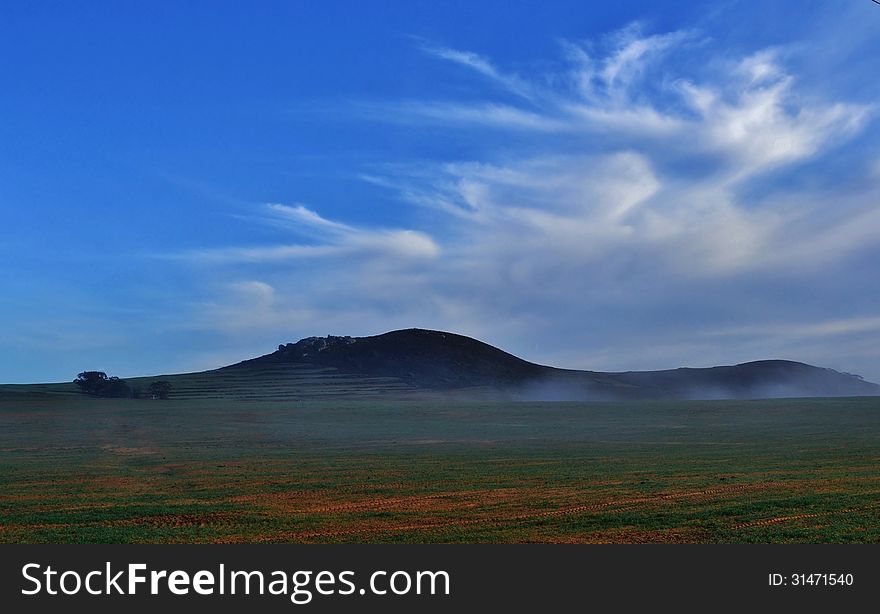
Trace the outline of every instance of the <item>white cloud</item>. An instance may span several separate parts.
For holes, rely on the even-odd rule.
[[[265,206],[272,215],[283,220],[289,221],[307,228],[335,234],[347,234],[356,233],[355,229],[348,225],[332,221],[322,217],[318,213],[307,208],[303,205],[297,205],[291,206],[275,203],[270,203]]]
[[[487,59],[475,53],[453,49],[445,47],[432,45],[425,42],[422,47],[424,51],[440,59],[456,63],[473,70],[501,86],[505,89],[516,95],[529,100],[533,99],[535,95],[535,89],[532,84],[515,75],[503,74]]]
[[[772,171],[812,159],[862,130],[872,110],[864,105],[820,100],[797,91],[794,78],[782,68],[777,49],[760,51],[737,62],[719,61],[712,65],[726,72],[699,81],[675,73],[663,57],[699,43],[691,31],[643,37],[637,24],[607,38],[605,56],[591,55],[587,45],[565,44],[566,53],[572,65],[566,77],[545,75],[535,78],[529,91],[540,92],[527,110],[504,106],[504,113],[493,117],[491,101],[468,106],[406,103],[410,117],[421,112],[425,119],[483,124],[486,128],[565,133],[573,139],[560,147],[573,153],[515,159],[502,164],[460,163],[441,165],[427,182],[422,168],[414,178],[386,177],[386,184],[396,185],[404,199],[462,218],[458,232],[470,238],[491,233],[491,244],[542,245],[538,258],[548,258],[548,252],[568,262],[619,249],[632,257],[658,258],[678,273],[702,275],[726,274],[790,266],[793,261],[836,260],[871,240],[868,235],[878,229],[872,210],[859,212],[859,204],[852,205],[859,222],[847,218],[820,228],[803,223],[806,208],[816,200],[813,194],[801,195],[804,205],[799,208],[766,200],[758,210],[738,195],[743,185]],[[446,49],[435,57],[466,64],[495,81],[505,79],[503,72],[480,56]],[[670,158],[705,170],[685,178],[663,170]],[[573,84],[574,88],[549,89],[544,83]]]
[[[880,316],[864,316],[859,317],[800,323],[784,322],[716,329],[705,331],[703,335],[713,337],[725,337],[746,336],[781,337],[789,339],[798,339],[880,332]]]
[[[632,104],[633,89],[643,78],[647,69],[669,51],[693,40],[695,34],[685,31],[679,31],[658,35],[643,36],[641,24],[635,23],[607,37],[608,52],[600,57],[592,57],[585,46],[564,42],[564,47],[574,66],[568,79],[577,86],[577,91],[582,99],[596,105],[615,106]]]
[[[246,219],[280,225],[296,233],[308,235],[316,244],[302,244],[240,247],[236,246],[211,249],[192,250],[162,256],[196,262],[220,264],[227,263],[262,263],[331,257],[393,257],[399,262],[430,260],[440,255],[440,249],[431,236],[424,232],[407,229],[374,229],[360,228],[327,219],[302,205],[291,206],[275,203],[263,205],[263,214]]]
[[[696,126],[708,150],[716,150],[728,156],[732,178],[741,179],[787,164],[804,160],[816,154],[820,149],[850,136],[863,125],[869,113],[869,108],[863,105],[801,101],[793,90],[794,79],[779,67],[772,52],[761,52],[741,61],[733,71],[733,79],[723,85],[734,92],[728,95],[718,86],[700,86],[684,81],[679,84],[686,99],[701,116]]]
[[[278,246],[258,247],[226,247],[222,248],[190,250],[185,252],[167,255],[166,257],[173,259],[180,259],[208,264],[241,263],[261,263],[309,258],[314,258],[339,255],[343,252],[339,247],[330,246],[293,245],[282,245]]]

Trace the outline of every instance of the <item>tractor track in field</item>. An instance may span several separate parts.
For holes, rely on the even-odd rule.
[[[436,493],[425,495],[396,497],[378,500],[353,502],[326,506],[291,510],[295,513],[317,514],[352,511],[382,511],[394,508],[398,506],[435,500],[454,499],[458,498],[476,496],[496,498],[507,498],[516,494],[517,488],[504,488],[491,490],[471,490]]]
[[[401,506],[404,512],[408,504],[434,500],[452,499],[475,496],[496,499],[510,498],[521,491],[516,488],[501,488],[489,490],[471,490],[436,493],[425,495],[396,497],[377,500],[370,500],[317,507],[307,507],[290,511],[297,513],[328,513],[352,511],[383,511]],[[760,491],[784,485],[776,482],[767,482],[719,487],[680,493],[661,493],[626,499],[616,499],[608,501],[548,511],[541,514],[546,516],[561,515],[622,505],[637,504],[660,500],[674,500],[682,498],[697,500],[714,497],[718,494],[733,493],[747,490]]]
[[[765,482],[731,486],[717,487],[678,493],[664,493],[620,499],[537,512],[499,516],[472,518],[451,518],[447,520],[430,522],[420,522],[383,526],[361,526],[354,528],[323,530],[303,532],[286,532],[266,538],[271,539],[307,540],[325,538],[335,538],[368,533],[387,533],[448,527],[457,527],[478,525],[489,528],[498,528],[521,522],[606,510],[614,512],[621,512],[636,509],[644,504],[685,499],[698,502],[747,491],[761,491],[784,486],[786,483],[772,482]],[[380,511],[394,506],[388,500],[377,502],[370,508],[360,507],[358,511]],[[441,497],[441,494],[417,498],[421,500]],[[400,497],[392,501],[401,501]],[[330,508],[337,512],[339,508]]]
[[[880,502],[866,505],[812,513],[799,514],[787,516],[779,516],[770,518],[760,519],[736,524],[731,527],[733,529],[751,528],[769,526],[786,522],[822,517],[841,514],[848,514],[867,510],[880,508]]]

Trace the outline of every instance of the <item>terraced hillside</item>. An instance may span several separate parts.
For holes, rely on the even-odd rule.
[[[266,364],[247,368],[227,368],[206,372],[151,378],[136,378],[129,380],[132,385],[146,387],[153,381],[160,379],[168,380],[173,386],[173,398],[182,400],[193,399],[280,400],[327,398],[342,396],[369,397],[382,394],[406,393],[411,391],[412,387],[394,378],[341,373],[336,369],[304,365]]]

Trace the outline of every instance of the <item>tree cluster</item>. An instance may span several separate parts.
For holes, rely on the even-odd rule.
[[[84,393],[96,396],[114,398],[137,398],[168,399],[172,388],[171,384],[165,380],[152,381],[145,394],[138,386],[131,386],[124,380],[115,376],[109,376],[103,371],[85,371],[78,374],[74,382]]]

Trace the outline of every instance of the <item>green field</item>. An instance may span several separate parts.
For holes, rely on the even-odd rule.
[[[383,395],[361,398],[303,398],[290,401],[187,398],[167,401],[96,399],[69,393],[69,388],[2,388],[0,397],[0,542],[880,542],[880,398],[612,403],[521,403],[396,399]]]

